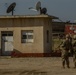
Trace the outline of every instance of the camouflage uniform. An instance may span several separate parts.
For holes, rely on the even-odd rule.
[[[73,45],[73,52],[74,50],[73,55],[74,66],[76,69],[76,40],[75,38]]]
[[[67,36],[66,39],[63,43],[62,46],[62,56],[61,54],[62,58],[62,64],[64,69],[65,67],[65,62],[67,66],[69,68],[70,68],[69,65],[69,52],[72,47],[72,44],[69,38]]]

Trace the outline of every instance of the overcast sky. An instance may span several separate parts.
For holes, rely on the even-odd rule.
[[[39,1],[41,1],[42,6],[41,4],[42,7],[46,7],[48,11],[47,13],[50,15],[56,16],[60,18],[61,20],[66,21],[70,20],[71,22],[75,22],[76,20],[76,7],[75,9],[76,5],[76,0],[0,0],[0,15],[11,15],[11,13],[7,14],[6,11],[8,7],[12,2],[16,2],[16,7],[15,8],[14,15],[29,15],[40,14],[38,12],[29,10],[28,8],[30,7],[34,7],[35,8],[36,3]]]

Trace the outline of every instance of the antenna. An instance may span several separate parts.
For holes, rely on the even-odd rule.
[[[16,3],[15,2],[13,3],[8,7],[6,12],[8,13],[12,12],[12,16],[13,15],[15,6],[16,6]]]

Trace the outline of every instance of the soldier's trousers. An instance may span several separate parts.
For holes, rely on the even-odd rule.
[[[66,63],[67,67],[69,67],[69,52],[65,50],[63,50],[62,53],[62,64],[64,68]]]
[[[75,68],[76,66],[76,53],[73,54],[73,60]]]

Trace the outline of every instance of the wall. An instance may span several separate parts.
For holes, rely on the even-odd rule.
[[[23,56],[27,56],[26,55],[28,56],[31,53],[35,53],[35,57],[38,53],[38,56],[45,56],[41,54],[46,53],[50,53],[51,51],[51,45],[52,47],[51,43],[52,45],[51,40],[51,36],[52,38],[51,33],[52,33],[51,30],[52,30],[51,27],[51,19],[50,19],[47,17],[28,17],[30,18],[26,17],[23,17],[19,18],[21,17],[14,18],[10,17],[12,18],[7,17],[9,18],[5,17],[7,18],[0,18],[0,32],[3,31],[13,31],[13,36],[14,40],[13,43],[14,47],[14,51],[17,53],[20,53],[27,54]],[[24,30],[33,30],[34,32],[34,42],[32,43],[21,43],[21,31]],[[46,30],[49,30],[50,32],[49,39],[49,43],[46,43]],[[1,45],[1,41],[0,42],[0,47]],[[1,36],[0,38],[1,39]]]
[[[52,49],[52,23],[51,19],[44,19],[44,52],[47,53],[51,53]],[[47,40],[47,37],[47,29],[49,32],[49,36]],[[47,41],[48,39],[48,43]]]
[[[41,52],[42,54],[43,50],[43,34],[42,36],[43,32],[43,27],[42,23],[43,21],[38,19],[34,20],[36,19],[28,19],[30,20],[26,19],[0,19],[0,31],[13,31],[14,33],[14,49],[19,51],[22,52],[31,53],[29,52],[36,53],[34,52],[40,53]],[[34,30],[34,43],[29,43],[25,44],[27,43],[23,44],[21,42],[21,30]]]

